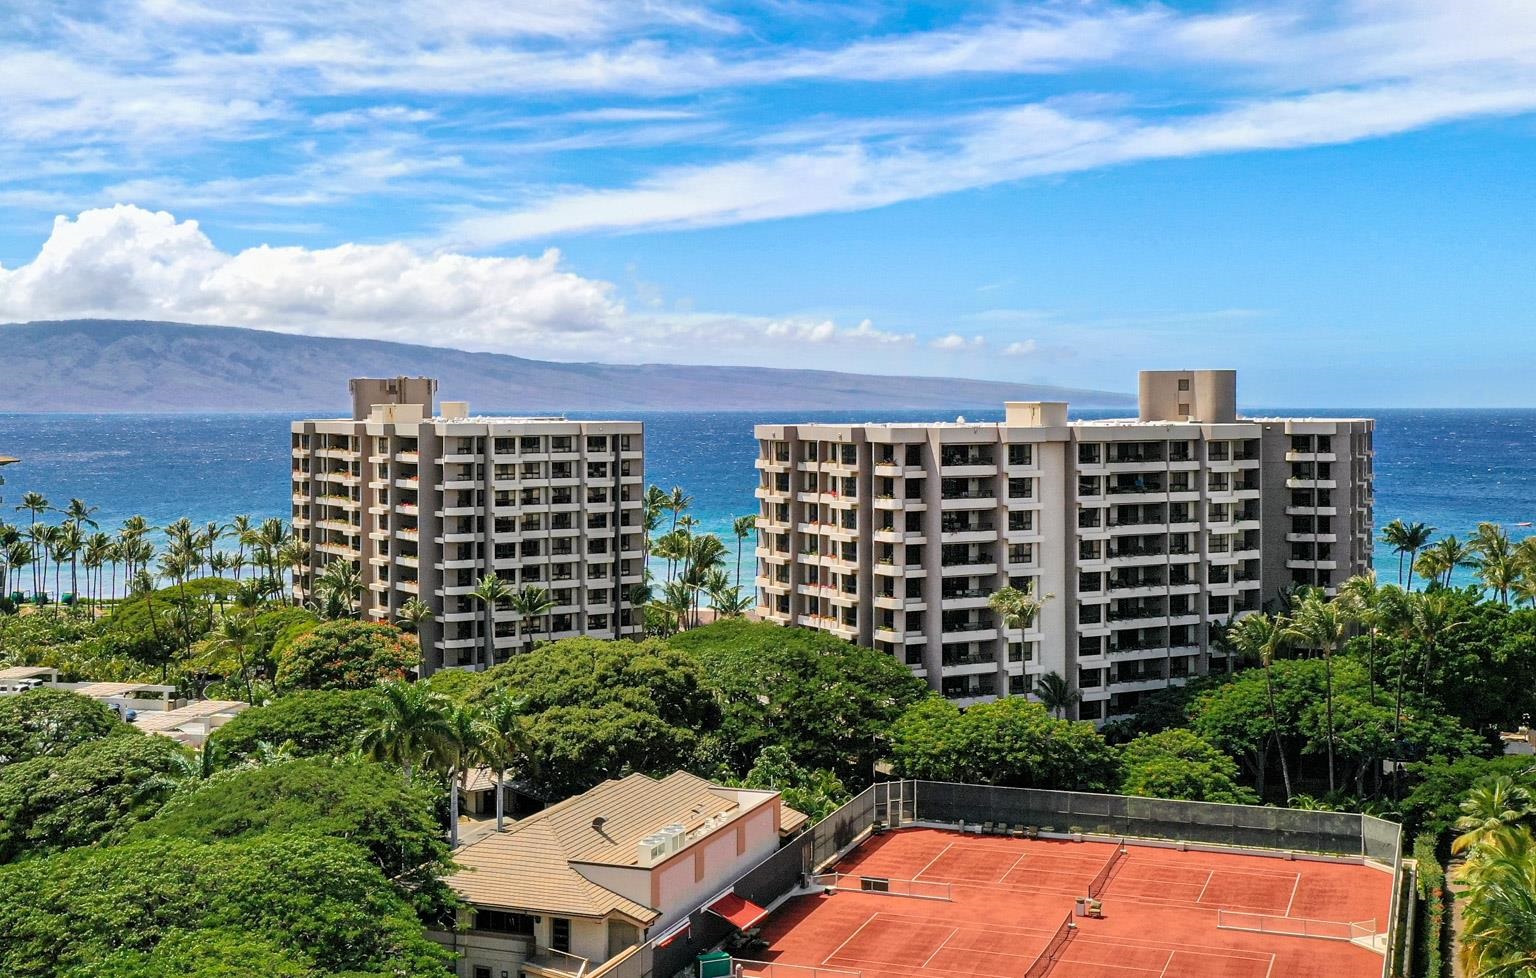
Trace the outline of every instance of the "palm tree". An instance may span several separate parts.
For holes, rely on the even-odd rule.
[[[449,733],[448,713],[452,708],[452,702],[426,685],[391,682],[379,686],[379,696],[370,710],[360,742],[362,753],[375,760],[400,764],[407,783],[411,782],[414,772]]]
[[[1408,608],[1407,631],[1422,649],[1421,695],[1427,695],[1434,653],[1445,637],[1465,624],[1465,604],[1456,592],[1440,592],[1413,594]],[[1401,696],[1399,687],[1399,713],[1401,709]]]
[[[18,573],[22,568],[32,565],[35,560],[35,552],[33,546],[25,540],[17,539],[6,545],[3,552],[3,558],[6,570],[5,580],[9,582],[14,574]],[[5,586],[0,586],[0,591],[8,591],[9,583]]]
[[[510,596],[509,606],[517,615],[519,649],[523,652],[522,641],[529,635],[524,622],[544,618],[556,605],[556,601],[547,588],[535,585],[526,585]],[[547,632],[549,628],[539,629]]]
[[[1317,592],[1310,592],[1302,599],[1286,632],[1287,640],[1319,650],[1325,662],[1325,697],[1329,786],[1330,794],[1336,787],[1335,762],[1335,744],[1332,657],[1347,638],[1351,624],[1350,607],[1348,601],[1330,601]]]
[[[317,598],[322,604],[321,612],[324,617],[334,619],[351,616],[361,611],[357,607],[364,589],[359,571],[351,561],[342,559],[329,562],[315,581],[313,589]]]
[[[712,608],[719,617],[729,618],[740,617],[755,605],[755,598],[745,594],[737,587],[727,587],[708,590],[709,601]]]
[[[1409,550],[1408,539],[1408,526],[1400,519],[1394,519],[1383,527],[1380,537],[1380,542],[1390,546],[1399,558],[1399,587],[1405,587],[1405,557]]]
[[[1289,622],[1282,618],[1274,618],[1261,612],[1243,618],[1226,631],[1226,639],[1240,653],[1250,658],[1257,658],[1264,668],[1272,739],[1279,754],[1286,797],[1293,795],[1285,745],[1281,735],[1272,672],[1273,662],[1277,654],[1286,645]],[[1259,788],[1262,795],[1262,783]]]
[[[1023,589],[1006,586],[993,593],[988,600],[989,607],[999,618],[1004,628],[1026,631],[1033,626],[1046,601],[1052,600],[1053,596],[1049,594],[1037,599],[1033,594],[1033,580],[1029,580]]]
[[[64,515],[66,522],[75,524],[77,526],[85,525],[95,528],[99,525],[93,517],[94,513],[98,511],[99,507],[89,506],[80,498],[71,498],[66,506],[60,512]]]
[[[524,714],[525,702],[502,693],[497,695],[485,704],[479,715],[480,739],[483,759],[496,778],[496,830],[503,831],[504,822],[505,778],[507,771],[529,760],[529,744]]]
[[[513,597],[513,591],[509,584],[492,572],[482,576],[468,596],[481,603],[483,612],[482,659],[481,668],[489,668],[495,665],[495,613],[497,606],[506,604]]]
[[[465,706],[449,706],[444,717],[443,731],[433,748],[433,756],[438,759],[448,779],[450,810],[449,816],[450,848],[458,848],[458,828],[461,792],[466,789],[469,771],[480,763],[483,755],[482,726],[474,710]]]
[[[692,504],[692,497],[688,495],[682,487],[674,486],[667,495],[664,508],[672,513],[672,529],[676,530],[678,526],[678,521],[683,512],[689,509]]]
[[[14,508],[18,511],[28,511],[31,517],[30,522],[34,552],[39,552],[38,543],[35,532],[39,515],[51,509],[50,501],[41,493],[37,492],[28,492],[23,494],[20,504]],[[38,568],[34,565],[33,586],[33,593],[39,592]]]
[[[1507,532],[1500,525],[1489,522],[1478,523],[1475,536],[1470,546],[1477,554],[1476,573],[1484,588],[1498,593],[1501,604],[1507,607],[1509,591],[1519,573],[1519,568]]]
[[[1489,841],[1490,837],[1530,818],[1536,811],[1536,797],[1529,788],[1507,775],[1496,775],[1483,778],[1474,784],[1460,804],[1461,815],[1453,825],[1459,834],[1453,841],[1451,849],[1454,854]]]
[[[736,554],[735,580],[739,587],[741,580],[741,565],[744,540],[755,531],[758,518],[756,514],[736,517],[732,522],[732,531],[737,541]]]
[[[78,573],[79,559],[85,546],[85,536],[79,523],[67,522],[58,529],[54,542],[55,567],[57,571],[59,565],[68,560],[71,572],[71,593],[74,601],[79,602],[81,598],[79,586]]]
[[[207,650],[210,654],[231,653],[236,657],[239,679],[245,691],[244,700],[254,705],[249,654],[254,632],[246,615],[231,614],[223,616],[207,642]]]
[[[1072,688],[1069,682],[1058,673],[1053,671],[1042,674],[1037,681],[1035,692],[1043,706],[1059,719],[1064,719],[1067,711],[1073,707],[1081,698],[1079,691]]]
[[[1527,978],[1536,972],[1536,843],[1528,827],[1521,827],[1500,833],[1476,851],[1475,857],[1467,861],[1459,878],[1464,885],[1460,960],[1467,974],[1485,978]]]
[[[237,543],[237,552],[235,561],[233,565],[236,573],[236,580],[240,578],[240,570],[245,564],[245,549],[254,542],[255,538],[254,530],[255,526],[251,517],[245,514],[241,514],[233,517],[230,524],[230,528]]]
[[[432,608],[418,597],[412,597],[400,605],[395,615],[396,621],[403,630],[412,634],[419,634],[421,626],[435,617]]]
[[[105,533],[97,532],[89,536],[85,541],[82,560],[87,572],[88,591],[91,590],[90,583],[93,573],[97,576],[94,588],[95,599],[99,602],[102,595],[101,570],[111,558],[114,548],[110,538]]]
[[[1392,619],[1398,610],[1396,597],[1402,593],[1378,586],[1374,571],[1349,578],[1341,585],[1338,592],[1340,598],[1352,605],[1352,616],[1356,622],[1367,627],[1368,696],[1370,705],[1375,706],[1376,690],[1376,647],[1379,630]]]

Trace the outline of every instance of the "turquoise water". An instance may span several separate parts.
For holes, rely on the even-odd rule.
[[[0,455],[19,455],[23,461],[4,470],[7,485],[0,487],[0,517],[21,521],[13,507],[23,491],[40,490],[58,505],[75,495],[100,508],[96,517],[108,527],[137,512],[158,526],[185,515],[198,524],[243,513],[259,517],[288,515],[288,415],[274,414],[160,415],[0,414]],[[1367,410],[1310,412],[1269,409],[1252,413],[1376,416],[1377,523],[1397,518],[1422,522],[1465,537],[1480,519],[1509,524],[1517,537],[1529,532],[1514,525],[1536,519],[1536,410]],[[910,412],[652,413],[633,415],[647,424],[647,480],[668,487],[681,484],[694,498],[693,513],[707,530],[721,534],[734,553],[729,527],[734,516],[755,512],[753,423],[808,421],[953,420],[954,413]],[[1382,548],[1376,557],[1383,579],[1395,578],[1397,559]],[[997,420],[1001,414],[969,411],[971,420]],[[1103,417],[1105,412],[1082,412],[1081,417]]]

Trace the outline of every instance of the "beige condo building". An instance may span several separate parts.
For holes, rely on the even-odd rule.
[[[771,621],[823,630],[894,655],[946,696],[963,704],[1032,692],[1040,674],[1057,672],[1080,693],[1079,717],[1098,721],[1133,714],[1142,694],[1227,665],[1212,631],[1304,584],[1330,589],[1371,567],[1373,422],[1367,419],[1239,417],[1234,371],[1150,371],[1141,373],[1138,418],[1069,422],[1065,402],[1009,402],[1002,423],[759,425],[758,614]],[[1005,629],[988,606],[989,596],[1008,583],[1049,597],[1031,629]]]
[[[558,417],[471,417],[466,403],[445,401],[434,411],[436,381],[430,378],[352,379],[353,416],[292,423],[292,519],[297,537],[308,545],[308,564],[295,577],[295,591],[301,599],[311,595],[316,578],[332,561],[347,560],[359,571],[364,587],[358,609],[366,619],[393,622],[405,602],[419,597],[434,613],[421,629],[424,674],[443,667],[484,668],[484,610],[471,593],[482,576],[495,573],[514,590],[530,585],[546,589],[555,602],[548,614],[524,622],[509,608],[497,608],[493,624],[497,662],[535,641],[585,635],[608,639],[642,634],[643,616],[628,602],[628,590],[644,580],[643,424],[629,421],[576,421]]]

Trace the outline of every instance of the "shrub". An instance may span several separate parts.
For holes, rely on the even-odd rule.
[[[331,621],[318,626],[293,642],[279,662],[276,679],[277,690],[284,692],[301,689],[364,689],[383,682],[401,680],[420,662],[416,640],[392,625],[349,621]]]
[[[355,747],[368,716],[369,705],[377,694],[369,690],[302,690],[280,697],[269,704],[244,711],[214,731],[209,738],[210,748],[224,757],[239,760],[255,756],[263,744],[286,749],[295,756],[334,755],[345,754]]]

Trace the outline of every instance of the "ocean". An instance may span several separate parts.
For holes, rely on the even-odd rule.
[[[198,525],[244,513],[258,518],[289,515],[289,415],[288,414],[0,414],[0,453],[23,460],[0,471],[8,484],[0,488],[0,518],[23,523],[26,515],[13,509],[24,491],[41,491],[57,506],[76,496],[98,508],[94,518],[111,528],[132,514],[142,514],[159,526],[185,515]],[[1377,526],[1396,518],[1422,522],[1464,538],[1482,520],[1506,524],[1517,539],[1531,531],[1516,524],[1536,520],[1536,410],[1449,410],[1361,409],[1329,411],[1266,409],[1249,412],[1255,415],[1367,416],[1376,418]],[[730,524],[735,516],[756,512],[753,424],[773,422],[951,420],[963,412],[969,420],[999,420],[1000,412],[881,411],[760,413],[672,412],[628,414],[647,425],[647,480],[665,487],[682,486],[693,498],[692,512],[706,531],[719,533],[734,555]],[[1397,558],[1378,545],[1377,568],[1384,581],[1396,579]],[[1103,417],[1124,412],[1077,412],[1077,417]]]

